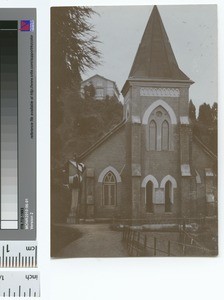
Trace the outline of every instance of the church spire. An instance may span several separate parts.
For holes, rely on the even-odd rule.
[[[174,54],[157,7],[158,6],[154,6],[150,17],[145,30],[135,58],[129,75],[129,79],[136,78],[141,79],[152,79],[185,80],[189,81],[190,80],[179,68]]]

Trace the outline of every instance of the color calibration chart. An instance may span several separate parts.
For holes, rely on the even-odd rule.
[[[35,123],[36,119],[35,76],[36,72],[35,67],[35,11],[34,9],[0,9],[0,134],[1,152],[0,165],[1,169],[0,188],[1,193],[0,202],[0,240],[31,240],[35,239],[36,233],[36,189],[35,185],[36,179],[36,153],[35,149],[36,139],[36,132]]]
[[[18,229],[19,225],[18,214],[18,151],[17,147],[18,141],[18,64],[18,28],[17,21],[0,21],[0,93],[1,91],[0,100],[0,109],[1,121],[0,125],[1,133],[1,220],[0,229]]]
[[[1,172],[0,181],[0,297],[40,297],[39,273],[31,271],[37,267],[36,214],[36,46],[35,25],[36,9],[12,9],[0,8],[0,168]]]

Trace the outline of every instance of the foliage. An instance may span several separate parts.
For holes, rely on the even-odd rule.
[[[196,109],[194,104],[193,104],[192,100],[190,100],[189,105],[189,117],[192,122],[194,122],[196,119]]]
[[[63,152],[66,148],[68,143],[73,140],[77,143],[76,131],[74,124],[76,124],[77,117],[82,109],[82,105],[77,105],[81,103],[80,94],[81,72],[93,67],[98,64],[100,54],[96,47],[97,39],[92,26],[89,22],[90,17],[95,13],[92,8],[86,7],[54,7],[51,11],[51,172],[52,176],[51,179],[52,221],[61,221],[65,222],[66,217],[70,208],[70,197],[68,192],[63,188],[63,176],[61,172],[61,167],[64,161],[69,158],[67,154]]]
[[[98,101],[88,96],[86,99],[74,98],[73,92],[66,89],[62,95],[65,104],[63,114],[66,116],[62,126],[59,127],[57,132],[61,139],[64,139],[65,132],[69,132],[66,136],[66,140],[64,140],[61,153],[59,158],[59,164],[62,165],[76,153],[79,154],[83,152],[101,137],[111,130],[111,128],[120,122],[123,116],[123,106],[117,99],[113,97]]]
[[[95,13],[92,8],[86,7],[56,7],[51,9],[51,69],[52,91],[52,97],[59,95],[62,89],[69,86],[74,83],[79,84],[81,80],[80,74],[87,69],[92,68],[97,65],[100,54],[96,47],[97,37],[94,32],[93,27],[89,22],[90,17]]]
[[[199,108],[199,112],[198,117],[193,123],[193,130],[195,135],[199,137],[206,146],[213,151],[213,153],[217,154],[217,128],[218,114],[217,116],[218,110],[218,106],[216,102],[212,104],[212,108],[209,104],[203,103]]]
[[[98,64],[100,54],[96,47],[97,39],[92,26],[89,22],[90,17],[95,13],[92,8],[86,7],[56,7],[51,9],[51,136],[52,158],[52,166],[56,167],[58,163],[60,164],[63,159],[63,149],[64,145],[73,135],[74,119],[77,114],[79,109],[76,105],[80,100],[80,92],[81,72]]]
[[[199,108],[198,122],[199,122],[208,126],[210,126],[212,123],[212,112],[211,108],[209,104],[203,103]]]
[[[96,92],[95,88],[92,83],[88,85],[85,85],[84,88],[84,96],[86,100],[87,98],[90,99],[94,97]]]

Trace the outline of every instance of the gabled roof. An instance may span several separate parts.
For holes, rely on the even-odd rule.
[[[116,84],[116,82],[102,76],[98,74],[96,74],[92,76],[87,79],[82,81],[81,84],[85,83],[86,82],[91,81],[91,79],[95,77],[99,77],[103,79],[104,80],[112,82],[114,84],[116,91],[117,89],[118,94],[120,94],[120,93]]]
[[[146,27],[140,44],[136,55],[129,75],[129,79],[135,78],[138,79],[142,78],[145,79],[157,79],[180,80],[185,80],[189,81],[190,79],[180,70],[178,65],[170,43],[157,7],[158,6],[154,6],[150,17]]]
[[[125,119],[123,120],[113,128],[105,135],[97,141],[90,147],[84,152],[80,155],[79,154],[79,159],[81,160],[83,159],[102,144],[116,133],[122,128],[124,127],[126,121]]]
[[[198,144],[207,155],[214,160],[217,160],[217,155],[214,154],[201,140],[195,135],[193,135],[193,137],[194,141]]]

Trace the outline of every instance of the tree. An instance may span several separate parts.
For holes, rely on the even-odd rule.
[[[96,91],[95,88],[92,83],[88,83],[88,84],[84,86],[84,93],[85,99],[92,99],[95,95]]]
[[[209,126],[210,124],[211,126],[212,121],[212,117],[211,108],[209,104],[203,103],[199,108],[199,110],[198,121],[205,125]]]
[[[193,100],[190,100],[189,105],[189,117],[192,122],[195,122],[196,118],[196,110],[195,106],[192,101]]]
[[[213,151],[213,152],[217,154],[218,135],[218,128],[217,124],[218,120],[218,106],[217,102],[214,102],[211,109],[212,120],[211,133],[211,148]]]
[[[211,109],[212,111],[211,110],[212,117],[212,121],[213,125],[217,127],[218,115],[218,106],[217,102],[214,102]]]
[[[97,39],[92,26],[88,21],[91,16],[95,13],[92,8],[86,7],[56,7],[51,9],[51,80],[52,84],[51,89],[53,99],[59,94],[63,88],[75,83],[79,85],[81,78],[80,74],[89,68],[93,68],[98,62],[100,54],[96,47]]]
[[[90,7],[58,7],[51,10],[51,150],[52,148],[51,157],[52,166],[51,173],[51,182],[52,220],[58,221],[58,210],[64,215],[63,222],[64,222],[69,210],[71,197],[70,193],[63,188],[64,175],[61,171],[62,167],[67,160],[72,157],[71,155],[76,150],[73,144],[77,145],[78,117],[83,109],[83,102],[80,98],[80,94],[81,72],[93,67],[98,64],[100,54],[96,47],[97,38],[93,30],[93,26],[89,24],[89,19],[95,13]]]
[[[97,65],[100,54],[96,47],[97,39],[93,30],[93,26],[89,24],[89,19],[95,12],[89,7],[57,7],[51,9],[51,134],[52,156],[52,166],[62,162],[63,149],[66,141],[70,139],[73,134],[74,123],[78,105],[80,101],[80,91],[81,73],[88,68],[92,68]]]
[[[218,107],[217,106],[217,102],[213,103],[212,108],[209,104],[203,103],[199,108],[199,113],[197,121],[194,126],[194,134],[198,136],[206,146],[212,150],[216,155],[217,153],[217,111]]]

